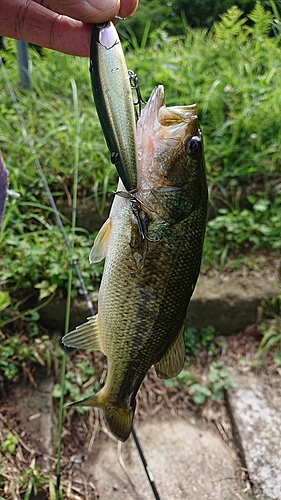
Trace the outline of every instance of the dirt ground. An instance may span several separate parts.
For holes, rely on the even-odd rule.
[[[137,412],[134,424],[162,500],[190,499],[194,500],[206,498],[220,500],[252,499],[247,473],[236,452],[230,420],[224,399],[217,402],[209,400],[203,405],[194,405],[187,388],[168,388],[151,369],[144,381],[138,396]],[[116,500],[154,499],[132,437],[121,447],[108,431],[102,413],[95,408],[81,415],[72,410],[67,412],[63,430],[62,474],[61,479],[63,498],[67,499],[104,500],[108,498]],[[1,402],[0,425],[1,441],[10,430],[19,440],[14,452],[2,451],[2,460],[6,468],[1,472],[0,495],[6,500],[20,500],[30,484],[37,484],[33,477],[28,477],[24,486],[19,484],[18,478],[31,471],[41,477],[36,467],[45,473],[38,483],[38,489],[45,492],[41,499],[54,498],[54,485],[56,480],[57,446],[57,412],[51,396],[53,377],[42,369],[33,374],[34,383],[24,378],[18,383],[5,386]],[[256,355],[260,335],[255,327],[250,327],[239,335],[216,339],[217,343],[224,346],[218,357],[227,366],[236,366],[239,359],[245,359],[249,367],[241,366],[242,370],[248,369]],[[208,355],[203,351],[188,367],[204,384],[209,368]],[[38,385],[42,388],[38,404]],[[268,366],[260,369],[266,371]]]

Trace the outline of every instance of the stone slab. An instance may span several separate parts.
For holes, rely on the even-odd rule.
[[[248,326],[256,322],[258,308],[264,298],[271,298],[278,293],[278,284],[276,280],[268,276],[259,276],[243,277],[234,273],[227,275],[217,275],[212,277],[200,275],[192,298],[187,313],[187,325],[196,327],[200,329],[209,325],[214,326],[219,333],[223,335],[233,334],[243,330]]]
[[[32,449],[35,449],[37,457],[46,454],[52,456],[55,451],[53,447],[56,441],[57,423],[53,403],[52,392],[54,384],[54,378],[52,374],[43,373],[42,376],[38,381],[38,389],[33,388],[29,385],[27,389],[24,385],[19,385],[14,395],[18,409],[18,417],[21,425],[25,430]]]
[[[237,388],[229,390],[227,395],[230,414],[234,427],[234,435],[239,448],[248,471],[250,480],[252,484],[253,491],[257,499],[276,500],[281,500],[281,400],[268,391],[261,377],[256,376],[251,373],[241,374],[230,369],[228,370],[236,379],[238,384]]]
[[[206,429],[179,418],[164,420],[154,417],[140,422],[136,430],[150,470],[153,475],[161,500],[238,500],[248,500],[252,498],[243,492],[243,485],[238,483],[236,471],[238,463],[223,442],[218,434],[211,429]],[[122,446],[122,456],[127,470],[135,485],[134,488],[119,463],[117,456],[117,444],[110,439],[105,438],[99,447],[95,447],[84,465],[91,474],[101,500],[153,500],[154,496],[148,481],[134,442],[132,436]]]
[[[201,275],[197,284],[187,312],[187,325],[200,329],[212,324],[221,335],[229,335],[244,330],[247,326],[256,322],[258,308],[264,298],[271,298],[278,293],[278,286],[277,281],[267,276],[245,278],[234,273],[224,276],[216,276],[212,277]],[[43,326],[49,329],[64,330],[66,303],[64,298],[56,298],[49,304],[40,310],[40,321]],[[70,330],[86,321],[89,313],[85,300],[76,298],[72,301],[70,323]],[[31,303],[29,307],[35,307],[37,303]],[[97,310],[97,304],[93,305]]]

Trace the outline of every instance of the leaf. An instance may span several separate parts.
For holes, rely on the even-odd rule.
[[[50,479],[49,480],[49,500],[56,500],[56,493],[54,480]]]
[[[52,397],[56,398],[60,398],[62,393],[61,387],[60,384],[55,384],[52,391]]]
[[[222,390],[218,390],[216,391],[211,395],[211,399],[214,401],[217,401],[223,399],[223,392]]]
[[[214,384],[214,383],[218,381],[219,377],[219,375],[217,371],[215,370],[210,370],[209,375],[208,373],[208,378],[210,382]]]
[[[254,35],[268,35],[270,31],[273,18],[272,14],[268,11],[267,12],[261,4],[261,3],[257,1],[253,9],[248,16],[254,23],[253,32]]]
[[[205,395],[201,393],[195,393],[192,397],[193,401],[197,404],[204,404],[206,400],[206,395]]]
[[[50,284],[47,280],[43,280],[42,282],[36,284],[35,287],[36,288],[40,290],[39,295],[39,300],[41,301],[43,299],[52,295],[57,288],[57,284]]]
[[[221,15],[221,21],[214,24],[214,32],[217,42],[223,43],[230,40],[234,37],[239,35],[243,32],[242,27],[247,22],[247,18],[243,17],[242,19],[239,18],[243,15],[243,11],[239,9],[235,4],[234,6],[230,7],[225,14]]]
[[[0,312],[7,308],[11,303],[10,299],[9,294],[8,292],[0,291]]]

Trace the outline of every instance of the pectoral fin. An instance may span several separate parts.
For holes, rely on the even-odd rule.
[[[100,230],[96,238],[93,246],[90,253],[89,257],[90,263],[96,263],[101,261],[106,257],[108,249],[111,231],[111,220],[112,219],[108,218],[103,225]]]
[[[183,332],[184,332],[184,324],[174,341],[159,362],[154,364],[158,378],[167,379],[176,376],[182,369],[184,365],[185,357],[185,348]]]
[[[98,319],[98,315],[89,317],[87,322],[83,324],[78,326],[75,330],[70,332],[65,335],[62,339],[63,344],[69,347],[79,348],[103,351],[100,340],[100,335]]]

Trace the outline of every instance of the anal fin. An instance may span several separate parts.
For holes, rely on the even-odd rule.
[[[87,322],[79,326],[74,330],[66,334],[62,339],[63,344],[69,347],[88,349],[95,350],[103,351],[101,346],[100,337],[100,333],[98,319],[98,315],[89,317]]]
[[[175,377],[182,369],[184,365],[185,357],[184,331],[184,325],[183,325],[176,337],[164,355],[159,362],[154,365],[158,377],[164,379]]]

